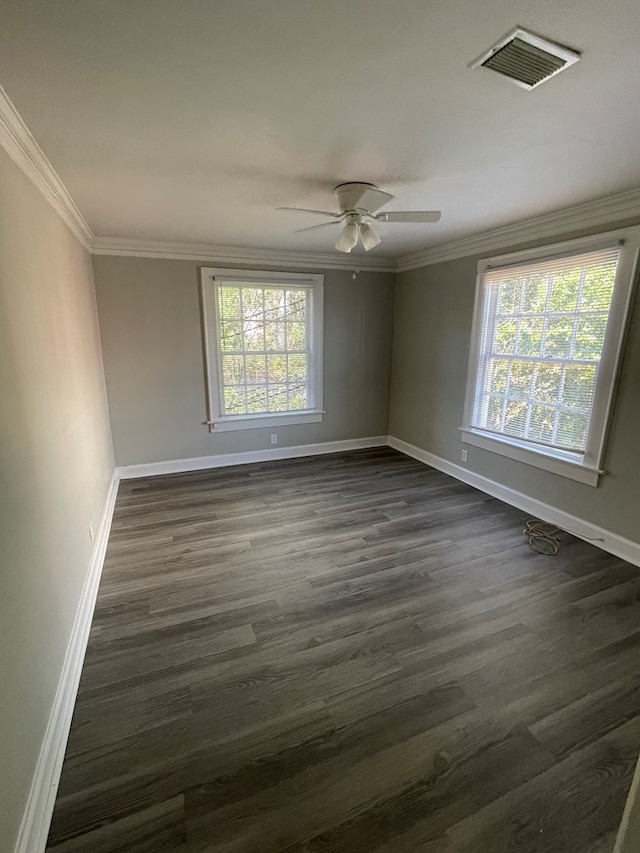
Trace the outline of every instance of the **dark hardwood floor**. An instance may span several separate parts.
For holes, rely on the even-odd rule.
[[[48,846],[50,853],[200,853],[207,850],[223,853],[407,853],[611,853],[640,745],[640,570],[568,535],[556,557],[533,554],[522,534],[524,514],[388,448],[122,482]]]

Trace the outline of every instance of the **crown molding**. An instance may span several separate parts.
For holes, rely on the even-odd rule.
[[[386,257],[341,256],[328,253],[311,253],[300,251],[287,251],[271,249],[261,249],[200,243],[176,242],[100,237],[95,237],[91,246],[91,253],[97,255],[113,255],[213,262],[219,264],[260,264],[264,265],[327,269],[336,269],[384,272],[396,272],[396,260]]]
[[[404,255],[396,259],[384,256],[358,256],[224,246],[214,244],[147,240],[95,236],[51,164],[4,90],[0,85],[0,144],[56,211],[82,244],[94,254],[190,260],[226,264],[251,264],[281,267],[355,270],[385,272],[402,272],[445,261],[490,252],[594,227],[606,227],[631,219],[640,219],[640,188],[616,194],[552,212]]]
[[[393,259],[388,257],[338,255],[329,253],[315,253],[222,246],[213,244],[95,237],[91,246],[92,254],[178,259],[229,264],[250,264],[293,267],[391,272],[402,272],[445,261],[510,248],[522,243],[529,243],[594,227],[606,227],[631,219],[640,219],[640,192],[639,188],[531,218]]]
[[[8,154],[52,206],[84,247],[89,249],[93,238],[92,231],[48,159],[29,130],[4,89],[0,85],[0,144]]]
[[[604,227],[633,218],[640,218],[640,188],[583,203],[501,227],[402,256],[397,261],[397,271],[402,272],[457,258],[467,257],[551,237],[555,239],[570,232],[598,226]]]

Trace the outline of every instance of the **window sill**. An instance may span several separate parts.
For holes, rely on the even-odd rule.
[[[535,449],[527,444],[494,436],[490,436],[483,432],[463,427],[461,430],[463,442],[506,457],[594,487],[598,485],[600,475],[604,473],[595,466],[591,466],[580,461],[568,453]]]
[[[260,415],[255,416],[247,415],[221,419],[209,423],[210,432],[214,433],[239,430],[253,429],[322,422],[324,412],[302,412],[298,414],[288,412],[280,414]]]

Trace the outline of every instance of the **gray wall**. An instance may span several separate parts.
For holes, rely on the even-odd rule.
[[[206,419],[205,394],[199,306],[199,263],[179,260],[97,256],[93,260],[110,411],[117,465],[125,465],[269,448],[272,428],[210,434],[202,422]],[[278,447],[387,434],[394,281],[394,274],[362,273],[353,281],[351,272],[326,270],[324,293],[324,406],[327,412],[322,423],[278,427]]]
[[[397,275],[389,433],[451,462],[461,464],[461,442],[459,430],[462,421],[475,289],[478,256],[444,262]],[[472,471],[635,541],[640,541],[640,452],[638,440],[638,424],[640,420],[640,300],[636,299],[625,352],[605,460],[606,475],[596,489],[469,445],[467,468]],[[491,255],[526,247],[516,246],[485,254]],[[558,235],[551,243],[579,234]]]
[[[88,529],[89,522],[99,523],[113,469],[113,462],[90,257],[22,172],[0,149],[0,547],[1,560],[0,581],[0,851],[12,850],[52,706],[92,550]]]

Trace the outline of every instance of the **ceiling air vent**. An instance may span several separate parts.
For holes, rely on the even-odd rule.
[[[472,63],[470,67],[483,67],[497,72],[523,88],[532,89],[577,61],[580,57],[579,53],[520,28],[516,28]]]

